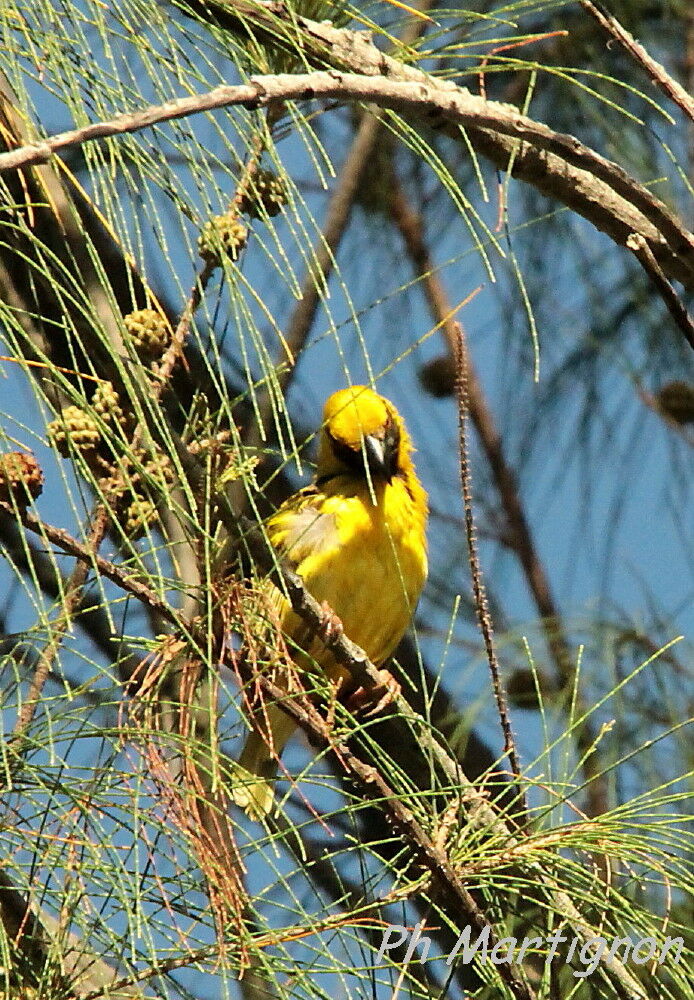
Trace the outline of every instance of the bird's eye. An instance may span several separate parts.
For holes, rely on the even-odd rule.
[[[394,422],[390,421],[387,427],[385,437],[385,442],[386,450],[393,453],[397,453],[400,438],[399,429]]]

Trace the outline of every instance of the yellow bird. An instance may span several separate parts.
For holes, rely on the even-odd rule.
[[[410,621],[427,575],[426,530],[428,511],[427,496],[418,479],[411,458],[413,448],[402,418],[392,403],[365,386],[355,386],[332,394],[325,403],[315,481],[286,500],[267,524],[268,538],[281,557],[296,571],[315,600],[327,604],[338,617],[347,636],[364,650],[377,667],[392,655]],[[254,711],[254,730],[249,734],[239,760],[233,799],[253,819],[261,819],[271,810],[277,761],[296,724],[277,705],[267,704]],[[272,596],[291,655],[300,665],[316,662],[333,682],[345,681],[349,676],[294,612],[278,589],[273,586]],[[296,651],[305,650],[307,659]]]

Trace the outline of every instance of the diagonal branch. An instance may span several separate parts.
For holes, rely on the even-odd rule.
[[[308,626],[312,635],[318,637],[340,665],[345,667],[358,685],[371,688],[380,684],[380,673],[370,661],[364,651],[338,630],[326,631],[325,622],[331,620],[332,612],[319,604],[306,589],[300,577],[282,564],[260,529],[245,518],[239,518],[230,506],[227,498],[222,493],[219,497],[219,515],[231,537],[237,539],[260,570],[272,576],[285,594],[293,609]],[[417,733],[421,744],[432,756],[453,786],[458,789],[461,800],[465,805],[471,827],[495,836],[511,851],[521,842],[487,798],[465,774],[459,762],[453,759],[432,732],[425,719],[414,711],[402,693],[394,698],[394,705],[400,715]],[[533,872],[559,914],[568,922],[579,940],[586,942],[593,938],[593,930],[583,918],[567,894],[558,888],[551,874],[539,864],[533,866]],[[621,962],[608,951],[601,954],[600,961],[612,976],[619,996],[632,1000],[641,1000],[645,995],[643,989]],[[268,685],[265,689],[269,697],[282,704],[299,725],[320,740],[325,736],[320,726],[316,729],[304,706],[298,704],[262,675],[258,676],[259,683]],[[194,490],[200,486],[202,471],[197,460],[176,442],[179,458]],[[374,768],[367,767],[368,783],[378,774]]]
[[[679,328],[692,348],[694,348],[694,320],[690,314],[663,272],[648,243],[640,234],[633,233],[627,240],[627,246],[635,255],[654,284],[676,324]]]
[[[333,631],[326,639],[324,625],[326,612],[306,590],[300,578],[282,566],[257,527],[235,516],[222,494],[219,498],[221,515],[228,531],[243,542],[260,569],[276,575],[292,606],[315,635],[320,635],[338,662],[349,670],[360,684],[371,687],[380,683],[380,675],[365,653],[343,634]],[[459,763],[453,759],[433,735],[425,720],[415,713],[403,696],[399,695],[394,704],[404,720],[415,728],[421,740],[453,785],[458,788],[466,806],[471,827],[496,835],[511,852],[520,842],[493,806],[465,775]],[[28,512],[20,515],[21,524],[81,559],[90,558],[99,572],[163,614],[169,622],[179,624],[173,611],[143,584],[130,577],[119,567],[95,554],[63,530],[46,524]],[[366,766],[340,745],[340,757],[372,798],[384,799],[389,807],[403,809],[408,816],[392,816],[399,825],[409,821],[409,811],[397,801],[386,784],[373,768]],[[538,882],[544,886],[557,910],[572,926],[579,939],[586,941],[592,937],[592,930],[566,894],[557,888],[551,875],[537,865]],[[269,696],[280,701],[295,721],[319,740],[326,740],[325,725],[313,708],[297,704],[261,675],[258,682],[265,684]],[[616,981],[620,996],[642,997],[644,992],[623,965],[608,952],[599,958]],[[447,890],[464,906],[472,922],[479,926],[479,912],[468,908],[466,891],[450,864],[441,875]],[[429,868],[433,865],[439,872],[440,850],[429,851],[428,841],[421,838],[419,828],[413,830],[414,844]],[[189,476],[199,479],[203,472],[196,460],[179,445],[179,455]],[[524,982],[519,982],[517,996],[529,998]],[[509,967],[509,987],[515,990],[516,975]],[[9,505],[0,502],[0,511],[17,516]]]
[[[452,917],[456,923],[460,923],[461,916],[481,933],[491,926],[457,872],[446,851],[432,840],[411,811],[376,769],[366,764],[350,750],[346,743],[335,741],[330,725],[310,702],[287,699],[285,691],[262,674],[257,677],[267,697],[282,705],[294,720],[314,741],[332,752],[345,772],[359,785],[366,799],[375,801],[388,815],[393,827],[402,834],[414,851],[416,858],[445,892]],[[520,1000],[535,1000],[536,995],[516,964],[508,963],[498,968],[514,997]],[[497,939],[492,932],[490,942]]]
[[[104,538],[108,523],[108,518],[104,506],[98,505],[88,528],[87,557],[80,557],[68,581],[62,610],[57,620],[52,624],[50,639],[38,657],[27,695],[18,714],[11,740],[11,744],[21,741],[33,718],[42,692],[54,661],[67,631],[82,601],[89,570]]]
[[[648,52],[621,24],[606,8],[589,0],[579,0],[582,7],[612,38],[616,40],[633,59],[645,70],[652,82],[656,85],[694,122],[694,98]]]
[[[178,616],[170,606],[134,575],[130,575],[118,565],[98,555],[63,529],[58,528],[40,519],[32,513],[17,511],[7,503],[0,501],[0,514],[16,518],[23,526],[62,550],[82,561],[92,565],[105,577],[149,607],[161,614],[164,619],[176,626],[180,625]]]
[[[290,696],[262,673],[254,676],[269,699],[280,705],[314,742],[329,749],[342,767],[361,788],[366,798],[375,802],[388,816],[393,826],[400,831],[414,850],[419,861],[426,868],[456,908],[462,908],[465,918],[480,931],[486,928],[487,920],[466,888],[444,848],[434,842],[376,768],[362,762],[344,742],[336,742],[329,724],[309,701]],[[499,837],[510,862],[521,843],[489,802],[465,777],[459,765],[452,760],[427,728],[422,718],[415,715],[401,694],[396,700],[398,711],[417,728],[423,743],[427,742],[437,761],[453,784],[459,787],[472,826]],[[570,925],[577,938],[584,943],[595,940],[593,929],[581,916],[567,894],[557,887],[551,874],[538,861],[529,865],[539,884],[543,886],[556,910]],[[624,1000],[645,1000],[645,990],[617,958],[603,951],[598,958],[611,976],[616,995]],[[536,995],[531,987],[520,978],[519,969],[508,964],[502,973],[514,997],[532,998]],[[368,660],[359,661],[370,679],[377,680],[378,673]],[[455,922],[460,922],[459,911]]]

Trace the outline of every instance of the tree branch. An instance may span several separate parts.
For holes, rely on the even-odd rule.
[[[277,101],[323,99],[371,102],[386,108],[413,113],[435,127],[468,127],[474,146],[505,169],[515,151],[514,174],[564,201],[623,246],[633,231],[641,234],[650,244],[664,271],[694,289],[694,237],[668,208],[617,164],[599,155],[574,137],[560,133],[519,113],[514,106],[489,102],[448,81],[438,81],[383,55],[371,44],[374,73],[387,67],[399,79],[335,71],[254,76],[248,84],[218,87],[204,94],[180,99],[62,133],[0,155],[0,172],[47,162],[56,152],[97,139],[124,134],[204,111],[233,106],[260,108]],[[528,145],[535,157],[521,156]]]
[[[467,433],[467,420],[470,409],[469,368],[469,354],[462,326],[455,322],[456,342],[455,358],[456,364],[456,383],[455,388],[458,413],[459,444],[459,468],[464,511],[464,519],[472,588],[477,621],[483,637],[499,717],[504,738],[504,748],[518,786],[518,792],[523,822],[527,824],[528,816],[527,800],[523,786],[520,764],[508,710],[506,690],[503,685],[495,646],[493,625],[477,547],[473,507],[472,484]]]
[[[694,348],[694,321],[665,275],[649,245],[642,235],[634,233],[627,240],[627,247],[633,252],[652,281],[676,324],[679,328],[692,348]]]
[[[343,633],[334,630],[326,634],[325,623],[331,619],[332,612],[319,604],[306,589],[300,577],[282,564],[266,538],[254,524],[235,515],[223,493],[219,498],[219,514],[231,537],[237,539],[260,569],[274,577],[294,610],[332,653],[338,663],[349,671],[355,682],[366,687],[378,686],[381,675],[364,652]],[[435,760],[453,786],[458,789],[461,801],[465,806],[471,827],[497,837],[511,853],[522,843],[488,800],[465,774],[460,764],[452,758],[432,732],[425,719],[416,713],[400,693],[394,700],[394,706],[403,719],[417,732],[420,743]],[[593,937],[593,930],[580,914],[567,894],[558,888],[551,874],[541,864],[533,864],[533,873],[544,887],[558,913],[568,921],[577,937],[585,943]],[[300,726],[320,740],[324,738],[323,722],[316,727],[311,708],[298,704],[260,673],[257,678],[271,698],[281,703]],[[613,976],[619,995],[629,1000],[645,997],[643,989],[621,962],[607,951],[599,959]],[[197,461],[181,444],[177,443],[179,457],[194,490],[199,486],[202,471]],[[368,767],[368,781],[381,780],[374,768]]]
[[[633,59],[645,70],[652,82],[656,85],[694,122],[694,98],[674,79],[620,23],[610,12],[600,4],[596,4],[588,0],[579,0],[582,7],[612,38],[616,40]]]
[[[635,209],[636,202],[627,192],[622,198],[588,170],[572,168],[560,155],[536,148],[530,142],[520,145],[508,137],[478,128],[471,124],[463,138],[458,127],[447,128],[448,135],[458,142],[467,141],[503,171],[513,162],[512,175],[535,187],[547,196],[562,202],[587,219],[621,246],[629,236],[628,225],[650,240],[654,252],[667,274],[692,287],[692,236],[672,213],[668,213],[681,234],[665,247],[657,223],[650,237],[644,227],[651,229],[642,212]],[[391,80],[406,80],[426,85],[433,79],[417,68],[390,57],[375,46],[370,33],[334,27],[329,21],[318,22],[289,11],[283,0],[188,0],[188,4],[203,21],[212,19],[218,24],[248,36],[250,27],[259,36],[294,53],[300,44],[303,59],[308,63],[371,76],[384,76]],[[489,103],[489,107],[506,108],[517,114],[517,109],[511,105]],[[680,256],[680,245],[685,247],[686,262]]]
[[[287,698],[286,692],[264,675],[258,673],[257,678],[267,697],[280,704],[313,741],[331,750],[344,770],[360,787],[365,797],[378,803],[379,807],[387,813],[395,829],[401,832],[413,849],[419,862],[430,872],[432,877],[444,890],[453,908],[456,923],[460,922],[461,910],[467,920],[480,932],[484,931],[490,924],[465,886],[445,850],[437,845],[426,832],[414,815],[376,769],[366,764],[352,752],[345,742],[335,742],[330,725],[310,702]],[[516,965],[509,963],[499,970],[514,996],[520,1000],[534,1000],[535,994]]]
[[[329,725],[310,702],[290,696],[262,673],[252,675],[270,701],[277,702],[314,741],[330,749],[342,767],[359,785],[367,798],[375,801],[412,845],[422,865],[426,867],[449,898],[462,907],[467,919],[481,932],[488,922],[468,892],[444,849],[434,843],[407,807],[374,767],[364,764],[343,741],[336,744]],[[423,720],[413,712],[401,694],[396,700],[396,708],[417,730],[452,783],[460,789],[460,798],[467,808],[469,821],[475,829],[484,829],[505,845],[504,856],[510,863],[523,857],[522,841],[516,837],[486,798],[476,789],[428,730]],[[594,939],[594,931],[582,917],[566,893],[557,888],[552,876],[540,862],[532,862],[529,866],[540,885],[544,887],[557,911],[569,924],[579,940],[586,942]],[[645,1000],[646,991],[617,958],[603,951],[599,959],[613,978],[616,994],[624,1000]],[[504,971],[507,984],[516,997],[534,997],[532,989],[519,978],[518,970],[509,964]],[[377,680],[375,668],[366,660],[360,661],[367,673]]]
[[[432,735],[426,722],[412,710],[405,698],[401,695],[396,698],[396,708],[405,720],[412,725],[447,777],[460,791],[461,800],[465,803],[471,825],[499,837],[510,853],[520,842],[486,798],[465,775],[461,767]],[[220,511],[228,530],[241,539],[259,567],[278,576],[292,606],[315,634],[324,634],[325,611],[306,590],[300,578],[280,564],[276,555],[255,525],[237,518],[220,496]],[[90,560],[103,575],[157,610],[169,621],[180,627],[176,614],[141,582],[129,577],[116,565],[95,554],[63,530],[46,524],[26,511],[20,515],[21,522],[28,528],[78,558]],[[347,668],[360,684],[373,687],[380,682],[379,673],[363,651],[343,634],[333,632],[324,641],[339,663]],[[394,817],[400,825],[407,818],[398,813],[404,806],[398,803],[381,777],[371,768],[354,758],[349,749],[339,745],[340,761],[346,762],[356,778],[369,786],[370,797],[385,798],[387,803],[397,803],[398,815]],[[296,721],[320,740],[326,738],[325,724],[312,707],[297,704],[265,677],[259,676],[258,681],[265,685],[269,696],[279,700]],[[537,874],[560,914],[565,917],[582,940],[590,938],[593,931],[580,915],[567,895],[556,887],[551,876],[538,865]],[[621,995],[644,996],[642,989],[620,962],[609,954],[601,956],[601,960],[620,985]],[[185,458],[184,470],[196,477],[202,475],[197,461],[180,444],[179,455]],[[413,831],[415,845],[435,866],[439,865],[438,853],[431,854],[418,829]],[[443,879],[449,890],[462,902],[468,897],[460,894],[457,874],[445,870]],[[533,993],[523,992],[526,985],[519,981],[517,996],[529,998]],[[7,504],[0,502],[0,510],[16,517],[16,512]],[[509,969],[509,986],[516,990],[516,975]],[[479,919],[470,910],[473,923]]]
[[[33,532],[70,555],[95,567],[97,571],[143,603],[159,612],[165,620],[176,626],[181,626],[178,616],[173,609],[140,580],[124,571],[120,566],[100,556],[62,529],[53,526],[29,512],[19,512],[7,503],[0,501],[0,513],[11,516]]]

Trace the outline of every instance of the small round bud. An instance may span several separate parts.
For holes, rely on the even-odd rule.
[[[657,394],[657,399],[662,412],[679,424],[694,423],[694,386],[682,380],[677,380],[664,385]]]
[[[547,704],[556,698],[557,690],[552,678],[543,671],[539,671],[535,674],[529,668],[518,668],[510,676],[507,683],[507,693],[510,703],[518,708],[537,709],[541,703]],[[538,698],[538,687],[540,693]]]
[[[70,457],[71,449],[86,454],[92,453],[98,448],[101,438],[99,427],[92,416],[78,407],[72,405],[65,408],[58,417],[47,425],[47,433],[52,446],[64,457]]]
[[[248,241],[248,231],[245,225],[239,221],[234,212],[221,215],[215,216],[205,224],[201,232],[198,243],[200,256],[208,263],[220,263],[221,254],[226,254],[235,262]]]
[[[100,486],[104,496],[108,504],[120,508],[124,497],[127,491],[127,487],[120,473],[106,475],[100,476]],[[115,516],[115,511],[112,511],[112,516]]]
[[[122,423],[124,418],[123,410],[120,406],[119,397],[111,382],[105,381],[99,383],[92,398],[92,406],[94,410],[105,422],[118,423]]]
[[[436,398],[442,398],[454,395],[456,379],[456,366],[452,357],[447,354],[435,358],[425,364],[419,371],[418,376],[421,384],[425,391]]]
[[[9,503],[13,502],[20,508],[26,508],[31,499],[36,499],[42,492],[44,481],[44,476],[36,460],[33,455],[15,451],[0,455],[0,500]]]
[[[154,522],[157,515],[156,505],[151,501],[142,497],[135,497],[125,511],[125,515],[123,527],[127,536],[133,539],[141,538],[146,532],[146,528]]]
[[[171,343],[171,333],[170,326],[160,313],[152,309],[141,309],[132,312],[123,317],[126,330],[136,354],[143,359],[152,360],[162,356]]]
[[[151,477],[155,484],[159,484],[166,488],[172,487],[176,480],[176,473],[173,464],[168,456],[160,452],[156,458],[150,460],[144,463],[144,470],[147,476]]]
[[[252,176],[239,201],[239,211],[257,219],[266,216],[273,217],[280,213],[288,201],[286,182],[271,170],[258,169]]]

